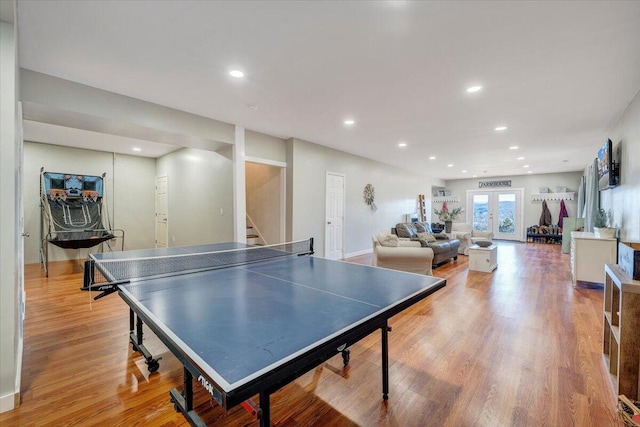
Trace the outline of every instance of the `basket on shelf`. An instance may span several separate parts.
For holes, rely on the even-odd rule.
[[[632,427],[640,427],[640,407],[639,409],[640,404],[639,402],[630,400],[625,395],[620,395],[618,398],[618,413],[625,426]]]

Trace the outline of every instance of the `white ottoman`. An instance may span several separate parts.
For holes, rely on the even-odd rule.
[[[485,248],[474,244],[469,247],[469,270],[490,273],[497,268],[497,246],[493,244],[490,246]]]

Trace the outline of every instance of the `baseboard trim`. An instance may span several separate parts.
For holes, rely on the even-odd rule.
[[[18,407],[20,400],[20,396],[19,392],[15,392],[17,393],[12,393],[4,395],[5,396],[0,396],[0,413],[10,411]]]
[[[350,253],[344,255],[344,258],[349,258],[357,256],[369,254],[373,252],[373,250],[371,249],[366,249],[368,250],[364,250]]]

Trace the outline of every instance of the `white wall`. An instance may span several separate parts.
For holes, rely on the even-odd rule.
[[[23,267],[17,265],[19,258],[16,253],[18,246],[19,221],[16,215],[17,201],[17,182],[19,138],[17,115],[17,101],[19,97],[17,66],[17,45],[14,25],[6,21],[13,21],[13,4],[3,4],[0,25],[0,124],[0,198],[3,202],[0,212],[0,412],[13,409],[19,395],[20,374],[19,370],[22,348],[20,340],[21,321],[19,307],[22,303],[21,286],[18,269]]]
[[[270,160],[278,162],[286,162],[286,141],[282,139],[268,135],[248,130],[245,130],[245,146],[246,156],[251,157]]]
[[[296,240],[314,237],[316,251],[321,257],[324,253],[325,215],[325,199],[326,171],[345,174],[345,230],[344,251],[346,257],[371,251],[371,235],[383,230],[388,231],[398,223],[403,221],[405,214],[417,212],[419,193],[429,197],[432,185],[443,185],[443,181],[424,175],[420,175],[381,163],[297,139],[289,140],[287,163],[289,167],[292,191],[290,202],[292,231],[292,239]],[[363,191],[366,184],[372,184],[375,188],[377,211],[373,211],[363,200]]]
[[[621,150],[621,186],[600,192],[601,206],[612,213],[614,226],[620,229],[620,240],[628,242],[640,242],[640,91],[635,97],[612,130],[610,138],[613,143],[615,152],[617,145]]]
[[[281,209],[280,203],[281,185],[281,174],[282,168],[278,167],[255,163],[247,162],[245,171],[246,173],[246,200],[247,212],[264,238],[267,244],[282,243],[280,238],[281,232],[280,225],[282,216],[285,214]]]
[[[155,247],[155,177],[156,159],[143,157],[117,154],[114,157],[113,171],[111,175],[113,184],[113,192],[106,195],[108,199],[113,201],[113,209],[109,210],[114,228],[119,228],[125,230],[125,250],[151,248]]]
[[[43,171],[101,176],[105,171],[106,210],[110,216],[112,228],[122,228],[125,232],[125,250],[154,247],[155,207],[154,208],[155,159],[135,156],[120,155],[104,152],[30,142],[25,142],[24,189],[25,215],[25,228],[32,236],[25,240],[25,263],[39,263],[39,230],[41,217],[40,206],[40,168],[45,167]],[[84,250],[65,250],[49,244],[49,261],[86,258],[88,252],[97,252],[100,246]],[[121,242],[117,239],[113,248],[119,250]],[[105,218],[104,225],[108,226]]]
[[[168,183],[168,220],[169,246],[180,246],[233,241],[233,162],[225,156],[209,151],[185,148],[157,159],[156,168],[156,176],[167,175]]]
[[[25,105],[25,119],[134,138],[147,139],[172,145],[214,150],[225,144],[232,144],[234,128],[232,124],[227,123],[110,92],[22,68],[21,73],[22,100]]]
[[[583,172],[571,172],[554,174],[524,175],[509,177],[487,177],[462,180],[448,180],[444,186],[454,195],[460,196],[461,203],[450,205],[454,207],[461,206],[465,208],[465,214],[458,222],[470,222],[471,213],[467,206],[466,194],[468,190],[480,190],[479,181],[485,181],[511,179],[512,183],[511,188],[524,188],[523,208],[524,216],[524,228],[538,224],[542,209],[542,201],[531,201],[531,195],[539,192],[539,188],[544,187],[549,188],[551,192],[556,192],[556,187],[566,187],[568,191],[576,192],[576,196],[573,201],[564,201],[569,217],[576,217],[577,197],[578,185]],[[551,213],[554,225],[558,222],[560,207],[560,201],[547,201],[547,205]]]

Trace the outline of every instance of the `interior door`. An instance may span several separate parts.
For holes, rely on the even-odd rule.
[[[156,247],[159,248],[168,246],[168,208],[167,185],[167,175],[156,177]]]
[[[332,259],[339,259],[343,258],[343,243],[344,203],[344,183],[345,179],[344,175],[327,172],[326,179],[326,221],[325,244],[325,258]]]
[[[17,108],[18,118],[17,122],[18,126],[17,144],[18,158],[18,169],[16,182],[17,186],[16,190],[18,229],[21,234],[17,239],[16,255],[17,277],[18,289],[19,295],[17,296],[19,309],[18,336],[22,347],[22,342],[24,331],[24,326],[26,303],[26,295],[24,285],[24,238],[31,236],[24,228],[24,150],[23,127],[22,104],[20,101]],[[19,349],[21,354],[23,349]],[[22,377],[18,374],[18,378]]]
[[[474,230],[483,231],[492,231],[495,239],[502,240],[512,240],[523,241],[523,218],[522,203],[523,189],[508,189],[506,190],[478,191],[468,191],[468,205],[470,209],[471,220]]]

